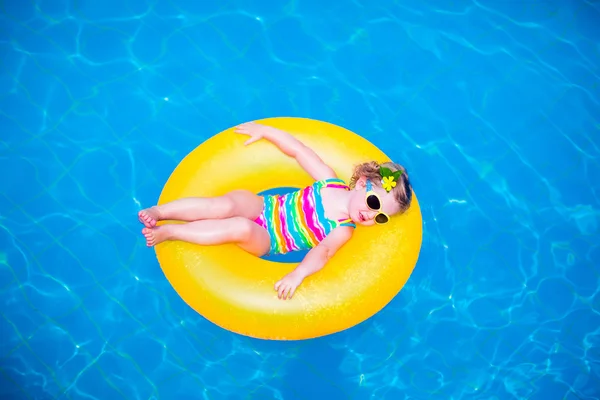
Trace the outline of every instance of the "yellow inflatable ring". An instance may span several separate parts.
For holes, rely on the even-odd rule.
[[[163,242],[155,247],[157,258],[169,282],[185,302],[208,320],[223,328],[250,337],[279,340],[295,340],[319,337],[347,329],[371,317],[389,303],[405,284],[417,261],[422,241],[422,221],[418,199],[414,195],[412,205],[405,214],[393,217],[387,225],[357,228],[352,239],[335,255],[321,271],[305,279],[291,300],[279,300],[273,284],[296,267],[296,263],[278,263],[255,257],[232,244],[216,246],[200,246],[177,241]],[[160,196],[159,204],[189,196],[220,196],[234,189],[246,189],[257,193],[279,187],[304,187],[313,183],[312,178],[291,158],[284,155],[270,142],[262,140],[247,146],[243,144],[247,137],[236,133],[231,128],[214,136],[200,145],[181,161],[166,183]],[[268,118],[259,122],[286,130],[314,150],[343,179],[348,182],[355,164],[371,160],[386,161],[388,157],[365,139],[343,128],[324,122],[300,118]]]

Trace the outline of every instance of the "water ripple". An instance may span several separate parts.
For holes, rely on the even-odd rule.
[[[600,9],[595,2],[540,2],[433,1],[426,4],[384,1],[375,5],[359,1],[320,3],[315,0],[279,4],[250,0],[224,2],[114,1],[102,2],[0,2],[0,167],[4,172],[0,190],[0,321],[0,398],[115,399],[301,399],[326,397],[337,399],[599,399],[600,353],[599,186],[595,181],[600,169],[597,20]],[[408,168],[423,211],[424,238],[419,263],[401,293],[377,315],[354,328],[329,337],[301,342],[264,342],[226,332],[197,315],[176,295],[140,235],[135,212],[155,202],[170,172],[191,149],[218,131],[247,120],[277,115],[310,117],[338,123],[363,135]]]

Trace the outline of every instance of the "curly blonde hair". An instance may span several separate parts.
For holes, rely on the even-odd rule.
[[[371,181],[375,185],[381,187],[381,182],[382,178],[380,174],[380,167],[384,167],[389,169],[393,172],[400,170],[402,173],[397,184],[392,190],[395,199],[400,206],[400,213],[405,212],[410,206],[412,198],[412,189],[406,169],[402,165],[391,162],[387,162],[380,164],[375,161],[371,161],[355,166],[354,171],[349,183],[350,188],[354,188],[358,180],[363,176]]]

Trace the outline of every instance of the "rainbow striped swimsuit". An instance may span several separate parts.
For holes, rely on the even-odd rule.
[[[343,219],[336,222],[325,217],[322,201],[321,192],[322,187],[350,190],[343,180],[335,178],[321,180],[303,189],[283,195],[268,195],[264,197],[264,206],[261,215],[254,221],[268,231],[271,241],[269,255],[284,254],[291,251],[304,250],[312,248],[322,241],[333,229],[339,226],[346,226],[357,227],[350,219]]]

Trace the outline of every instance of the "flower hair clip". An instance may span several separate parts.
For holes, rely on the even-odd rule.
[[[399,179],[402,174],[402,170],[398,170],[393,172],[388,168],[384,167],[380,167],[379,172],[382,177],[381,183],[383,188],[388,192],[389,192],[396,186]]]

